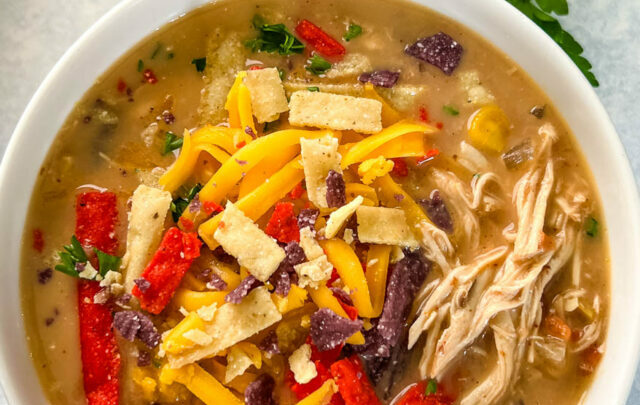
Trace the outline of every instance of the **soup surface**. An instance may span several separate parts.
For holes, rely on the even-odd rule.
[[[82,98],[58,134],[35,185],[23,242],[22,291],[27,337],[44,391],[52,404],[278,403],[333,404],[578,404],[584,395],[604,350],[609,304],[609,263],[604,225],[598,195],[587,166],[568,128],[545,96],[518,66],[470,30],[428,9],[395,0],[310,1],[239,0],[206,5],[161,28],[120,59]]]

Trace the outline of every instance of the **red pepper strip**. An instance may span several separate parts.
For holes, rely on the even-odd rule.
[[[343,348],[344,344],[341,344],[333,349],[325,351],[319,351],[315,345],[314,345],[310,336],[307,336],[305,343],[309,344],[311,348],[311,361],[315,362],[319,361],[327,368],[337,360]]]
[[[293,241],[299,242],[300,238],[298,225],[296,216],[294,212],[294,204],[287,202],[280,202],[275,205],[274,211],[265,229],[265,233],[270,236],[283,243],[287,243]]]
[[[454,402],[450,398],[443,394],[437,392],[433,394],[426,395],[426,382],[422,381],[415,385],[407,391],[397,404],[398,405],[450,405]]]
[[[360,405],[364,404],[371,405],[381,405],[381,404],[375,393],[374,389],[367,377],[360,359],[357,354],[334,363],[330,368],[330,370],[338,387],[339,391],[346,405]]]
[[[394,166],[391,173],[396,176],[401,177],[406,177],[408,174],[408,168],[406,163],[404,159],[402,158],[393,158],[392,161],[394,162]]]
[[[320,28],[309,21],[305,19],[300,21],[295,30],[297,34],[314,48],[319,53],[325,56],[336,58],[343,56],[346,52],[345,48],[341,44],[326,33]]]
[[[119,401],[119,375],[121,360],[112,326],[113,320],[111,309],[106,305],[93,303],[94,296],[102,289],[96,281],[80,280],[78,284],[78,305],[83,376],[85,393],[88,405],[117,405]],[[76,205],[76,221],[75,234],[85,248],[94,247],[108,254],[116,254],[117,244],[114,233],[117,216],[116,196],[112,193],[91,192],[78,195]]]
[[[167,305],[185,274],[191,266],[195,258],[199,257],[200,253],[201,242],[198,238],[196,233],[186,233],[173,226],[166,232],[157,251],[143,272],[141,276],[151,284],[143,293],[136,284],[131,293],[139,298],[142,309],[154,314],[159,314]]]
[[[305,398],[322,386],[323,383],[332,377],[332,376],[328,368],[319,359],[314,361],[318,375],[307,383],[303,384],[297,383],[291,370],[287,370],[285,379],[289,387],[299,401]],[[332,396],[329,405],[344,405],[344,401],[338,392]]]

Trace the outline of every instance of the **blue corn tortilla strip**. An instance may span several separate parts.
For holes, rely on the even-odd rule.
[[[140,312],[131,310],[125,311],[116,312],[114,316],[113,326],[121,335],[125,339],[132,342],[137,338],[150,348],[154,348],[160,343],[161,337],[155,326],[148,316]]]
[[[225,301],[229,303],[237,304],[241,303],[242,299],[248,295],[252,290],[264,284],[252,275],[250,275],[242,280],[239,285],[225,296]]]
[[[286,255],[286,259],[291,266],[294,266],[303,263],[307,259],[303,249],[297,242],[292,241],[287,244],[284,248]]]
[[[431,194],[430,198],[426,199],[420,201],[427,215],[434,225],[451,235],[454,231],[454,227],[452,218],[448,209],[438,190],[434,190]]]
[[[267,335],[258,345],[258,348],[263,351],[270,354],[280,354],[280,349],[278,343],[278,338],[275,330],[271,330]]]
[[[352,335],[362,329],[362,321],[358,320],[351,320],[340,316],[328,308],[322,308],[311,315],[311,321],[310,334],[313,344],[317,347],[319,351],[325,351],[333,349],[344,343]]]
[[[273,396],[273,392],[275,387],[275,380],[269,374],[262,374],[247,386],[244,393],[244,401],[246,405],[275,405],[276,403]]]
[[[346,188],[344,180],[342,174],[339,173],[333,170],[330,170],[327,176],[326,181],[327,189],[326,198],[328,207],[333,208],[340,207],[346,204]]]
[[[299,229],[304,229],[302,228],[309,227],[312,231],[314,230],[316,221],[319,215],[319,210],[315,209],[305,209],[301,210],[297,220]]]
[[[274,287],[274,293],[286,297],[290,291],[292,281],[291,272],[295,273],[293,268],[285,259],[280,265],[278,269],[270,276],[269,281]]]
[[[451,37],[443,32],[440,32],[432,36],[419,39],[414,44],[408,45],[405,49],[405,53],[418,59],[431,64],[437,67],[447,75],[451,75],[460,63],[463,52],[463,47]]]
[[[399,72],[394,72],[386,70],[376,70],[378,71],[366,72],[361,74],[358,78],[359,81],[364,83],[368,82],[378,87],[390,88],[394,86],[397,82],[399,78],[400,74]]]

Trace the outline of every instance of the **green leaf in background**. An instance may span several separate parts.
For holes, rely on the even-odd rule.
[[[535,23],[556,42],[571,59],[581,71],[593,87],[598,87],[599,83],[596,77],[592,71],[592,65],[582,54],[584,51],[583,47],[574,39],[572,35],[563,29],[560,23],[552,14],[559,15],[567,15],[569,11],[567,1],[565,0],[506,0],[524,14]]]

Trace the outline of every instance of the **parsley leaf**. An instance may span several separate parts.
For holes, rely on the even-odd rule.
[[[141,73],[144,68],[144,63],[141,58],[140,60],[139,58],[137,65],[137,71]]]
[[[506,0],[524,14],[535,23],[556,42],[578,67],[593,87],[598,87],[599,83],[596,77],[592,71],[592,65],[587,59],[582,56],[583,50],[582,46],[575,40],[571,34],[564,30],[558,21],[551,13],[558,15],[564,15],[568,14],[568,6],[566,0],[535,0],[537,5],[533,4],[533,0]]]
[[[205,70],[206,64],[206,57],[201,57],[203,58],[199,58],[193,59],[191,63],[195,65],[196,69],[198,72],[202,72]]]
[[[353,39],[361,35],[362,33],[362,27],[358,25],[351,23],[348,28],[346,33],[343,35],[343,39],[348,42]]]
[[[198,183],[186,192],[184,197],[179,197],[173,200],[170,205],[170,209],[174,222],[178,222],[182,214],[189,204],[193,199],[199,193],[203,186]]]
[[[317,54],[315,54],[307,61],[309,65],[304,68],[315,75],[320,75],[324,73],[331,68],[332,64],[322,57]]]
[[[259,31],[258,37],[254,39],[245,42],[245,46],[255,52],[261,51],[262,52],[272,53],[277,52],[281,55],[299,54],[305,49],[304,44],[289,31],[284,24],[267,24],[261,16],[257,15],[253,17],[253,27]]]
[[[585,226],[585,231],[588,236],[593,238],[597,236],[599,228],[599,224],[597,220],[591,216],[586,219]]]
[[[166,155],[171,152],[182,147],[183,143],[183,138],[179,137],[172,132],[167,130],[163,150],[162,155]]]
[[[86,264],[88,260],[87,256],[82,246],[76,236],[74,234],[71,238],[71,244],[63,246],[64,251],[58,252],[60,263],[55,266],[55,270],[76,278],[79,278],[79,273],[76,269],[76,264]],[[94,251],[98,259],[99,265],[98,275],[104,277],[108,271],[119,271],[121,260],[120,258],[103,252],[98,249],[94,248]]]
[[[115,272],[119,271],[120,264],[121,260],[119,257],[107,254],[97,249],[94,249],[98,259],[99,265],[99,273],[103,278],[108,271],[115,271]]]
[[[312,87],[307,87],[307,90],[311,92],[318,92],[320,91],[319,87],[315,86],[310,86]]]
[[[454,107],[450,105],[444,105],[443,107],[443,111],[448,114],[452,116],[458,116],[459,114],[459,110]]]
[[[437,391],[437,381],[434,379],[430,379],[427,383],[425,391],[425,395],[427,396],[435,394]]]
[[[156,47],[152,53],[150,57],[151,59],[155,59],[161,51],[162,49],[162,45],[161,43],[157,43]]]

